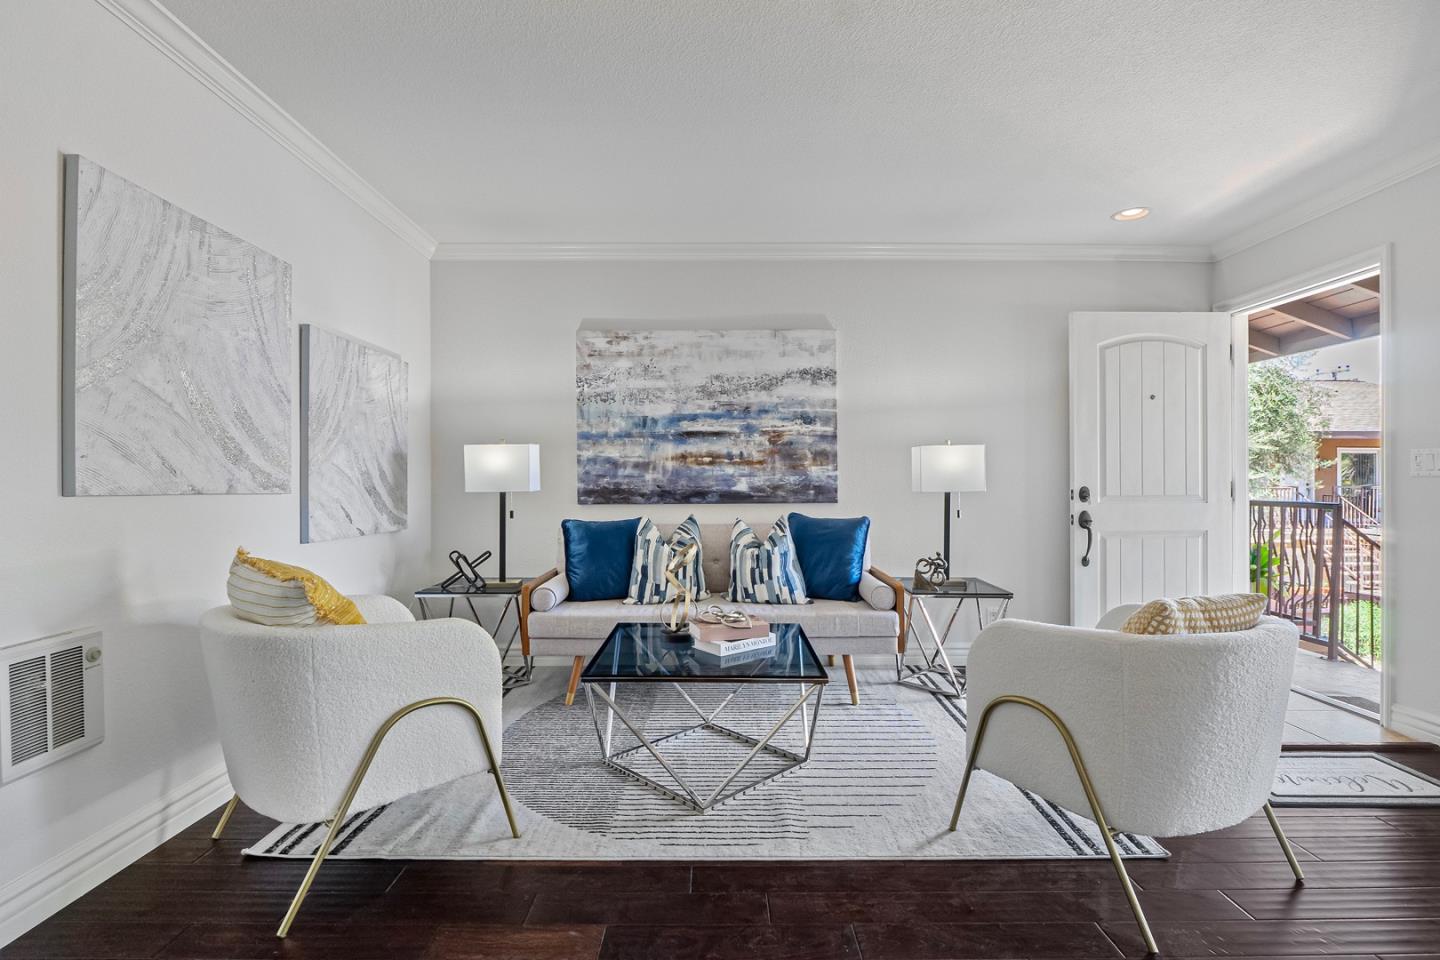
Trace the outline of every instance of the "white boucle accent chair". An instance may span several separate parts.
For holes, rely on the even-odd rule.
[[[284,822],[329,822],[329,829],[277,933],[284,938],[350,809],[365,810],[473,773],[491,771],[514,836],[520,836],[501,775],[501,660],[491,636],[473,622],[457,619],[416,621],[404,605],[388,596],[352,596],[366,621],[365,625],[285,627],[264,626],[237,618],[228,605],[208,611],[200,620],[203,658],[213,700],[228,774],[235,792],[212,836],[219,839],[238,801],[265,816]]]
[[[866,543],[857,601],[818,600],[801,605],[735,603],[725,599],[730,579],[730,540],[732,524],[701,524],[701,552],[707,587],[712,595],[701,604],[717,603],[774,622],[798,622],[819,656],[841,656],[852,704],[860,702],[854,655],[880,655],[896,658],[897,669],[905,651],[905,590],[896,578],[871,565],[871,540]],[[558,544],[556,567],[523,584],[520,596],[520,628],[522,651],[528,670],[535,655],[572,657],[572,668],[566,695],[566,704],[572,704],[583,667],[619,622],[660,622],[669,612],[660,604],[634,605],[615,600],[577,602],[568,600],[569,586],[564,567],[563,537]],[[774,521],[750,524],[763,537]],[[681,521],[656,521],[667,534]]]
[[[1263,809],[1299,883],[1304,876],[1268,802],[1279,756],[1298,639],[1295,624],[1266,616],[1250,631],[1194,635],[1144,636],[1121,633],[1118,628],[1139,605],[1127,605],[1109,612],[1094,630],[1015,620],[1002,620],[980,632],[968,654],[969,756],[950,827],[957,827],[972,770],[979,767],[1071,810],[1092,812],[1149,951],[1159,952],[1111,835],[1112,831],[1166,836],[1191,835],[1233,826]]]

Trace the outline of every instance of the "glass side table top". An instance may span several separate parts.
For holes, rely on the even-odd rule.
[[[484,586],[474,586],[462,581],[447,588],[443,581],[414,591],[414,596],[430,598],[461,598],[465,597],[518,595],[526,580],[487,580]]]
[[[585,683],[631,681],[685,682],[828,683],[828,674],[801,627],[796,624],[775,623],[771,625],[777,639],[775,646],[722,658],[697,651],[690,639],[675,641],[667,638],[662,625],[657,623],[619,623],[585,668],[580,679]]]
[[[1013,592],[997,586],[984,580],[974,577],[955,578],[938,587],[924,584],[917,588],[913,577],[899,578],[906,591],[918,597],[1001,599],[1009,600],[1014,598]]]

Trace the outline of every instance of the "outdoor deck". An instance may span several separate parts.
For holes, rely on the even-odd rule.
[[[1377,720],[1361,716],[1293,691],[1289,703],[1284,741],[1289,744],[1348,743],[1383,743],[1404,741],[1408,738],[1382,728]],[[1381,677],[1379,671],[1343,661],[1329,661],[1322,655],[1298,650],[1293,686],[1352,703],[1364,709],[1373,703],[1377,712]]]

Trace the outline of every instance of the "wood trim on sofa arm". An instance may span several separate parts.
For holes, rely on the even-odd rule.
[[[559,568],[552,568],[546,572],[522,584],[519,598],[520,612],[519,610],[520,635],[522,646],[522,656],[530,657],[530,638],[528,628],[528,620],[531,610],[531,597],[533,590],[549,580],[559,575]]]
[[[898,579],[879,569],[872,566],[869,571],[871,576],[891,587],[895,595],[895,609],[898,619],[897,652],[902,658],[906,650],[907,631],[906,626],[906,591],[903,585]]]

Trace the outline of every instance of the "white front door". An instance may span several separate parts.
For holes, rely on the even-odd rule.
[[[1231,590],[1233,584],[1234,536],[1232,327],[1228,313],[1117,313],[1077,312],[1070,317],[1072,624],[1089,627],[1116,604]]]

